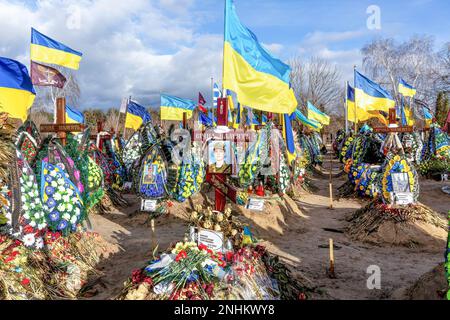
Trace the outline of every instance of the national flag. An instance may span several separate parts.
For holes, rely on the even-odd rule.
[[[296,154],[292,124],[292,120],[295,116],[293,112],[292,117],[291,116],[287,114],[283,114],[283,117],[281,117],[282,126],[283,130],[283,137],[285,141],[286,147],[287,156],[289,165],[296,159]]]
[[[213,123],[212,119],[207,116],[205,115],[207,114],[199,113],[199,120],[200,124],[210,127],[214,126],[213,125]]]
[[[66,79],[57,69],[31,61],[31,76],[33,85],[40,86],[51,86],[56,87],[62,89],[66,83]]]
[[[304,125],[313,130],[318,132],[322,129],[322,125],[317,121],[316,120],[308,119],[300,110],[296,109],[295,113],[294,111],[295,119],[297,120]]]
[[[66,123],[77,123],[84,124],[84,117],[83,113],[70,106],[66,104]]]
[[[406,106],[402,106],[403,112],[402,110],[401,117],[401,121],[403,126],[413,126],[415,123],[412,110],[408,107]]]
[[[151,117],[147,110],[142,106],[137,103],[137,102],[131,100],[128,102],[127,109],[125,125],[126,128],[131,128],[135,130],[139,129],[141,125],[151,121]]]
[[[254,242],[253,239],[253,236],[248,226],[245,226],[243,232],[242,244],[246,245],[255,243]]]
[[[426,126],[430,126],[432,124],[433,116],[429,110],[423,106],[422,107],[422,108],[424,116],[425,124]]]
[[[186,113],[186,118],[189,119],[192,117],[193,111],[196,107],[196,103],[194,101],[164,94],[161,94],[161,105],[160,103],[161,120],[166,120],[183,121],[183,114]]]
[[[307,104],[308,118],[319,122],[323,125],[329,125],[330,123],[330,117],[316,108],[313,104],[308,101]]]
[[[225,24],[223,56],[224,61],[223,72],[223,87],[236,93],[238,102],[244,105],[260,110],[268,112],[288,113],[291,114],[297,106],[297,101],[293,91],[290,87],[290,67],[278,59],[274,58],[268,51],[261,46],[256,37],[249,29],[242,25],[236,13],[234,4],[232,0],[226,0],[225,11]]]
[[[374,82],[355,70],[354,74],[355,78],[355,102],[357,106],[361,109],[367,111],[383,111],[389,114],[389,109],[394,108],[396,103],[389,93],[378,84]]]
[[[347,87],[347,95],[346,99],[347,109],[347,117],[348,121],[355,122],[362,122],[366,121],[371,118],[376,118],[383,124],[388,125],[388,120],[378,111],[367,111],[363,109],[358,106],[355,106],[355,89],[348,84]]]
[[[213,105],[214,109],[217,109],[218,104],[218,100],[222,95],[222,93],[217,84],[218,83],[214,83],[213,90]]]
[[[52,39],[32,28],[31,39],[31,52],[30,56],[31,60],[39,62],[59,65],[65,67],[76,70],[80,69],[79,68],[79,64],[82,57],[82,53],[74,50],[63,44]]]
[[[32,106],[36,94],[26,66],[17,61],[8,58],[0,57],[0,112],[7,112],[11,118],[16,118],[25,121],[27,117],[28,109]]]
[[[205,113],[207,112],[207,110],[204,106],[206,103],[206,101],[201,93],[199,92],[198,100],[198,104],[199,110]]]
[[[398,86],[398,90],[400,94],[401,94],[405,97],[414,97],[416,93],[416,88],[410,85],[402,79],[400,78]]]

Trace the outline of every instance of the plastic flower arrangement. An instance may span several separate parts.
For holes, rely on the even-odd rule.
[[[43,160],[42,165],[41,192],[41,197],[44,204],[44,209],[47,213],[47,219],[49,228],[53,231],[60,231],[65,235],[75,231],[78,223],[80,223],[81,216],[83,208],[83,204],[80,193],[78,189],[69,178],[68,174],[58,165],[53,165]]]
[[[409,187],[413,195],[415,201],[417,200],[419,192],[419,186],[417,178],[417,174],[415,168],[407,162],[407,160],[399,155],[395,155],[390,154],[387,158],[383,169],[383,173],[381,181],[381,186],[382,196],[384,203],[391,203],[390,193],[393,192],[392,173],[407,173],[409,183]]]
[[[146,155],[141,164],[139,187],[139,193],[142,197],[147,198],[153,199],[162,197],[166,194],[165,187],[167,174],[164,162],[157,148],[152,148]]]

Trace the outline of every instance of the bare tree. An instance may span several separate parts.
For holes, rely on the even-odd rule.
[[[437,54],[434,50],[434,41],[432,37],[423,35],[425,36],[414,36],[410,39],[402,43],[397,43],[391,38],[382,38],[376,39],[362,48],[364,70],[366,74],[378,83],[393,93],[394,98],[399,102],[400,98],[398,91],[398,84],[399,78],[402,78],[413,86],[418,89],[416,97],[433,105],[437,95],[436,84],[436,71],[439,67],[439,63]]]
[[[289,63],[292,69],[291,76],[291,85],[299,101],[304,107],[308,100],[322,111],[330,113],[336,113],[338,107],[342,101],[342,94],[343,90],[340,85],[341,81],[341,75],[336,66],[324,59],[317,57],[312,57],[305,62],[298,57],[294,57]]]

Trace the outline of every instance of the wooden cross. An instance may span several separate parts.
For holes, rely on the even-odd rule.
[[[111,139],[111,138],[114,134],[114,128],[111,128],[109,132],[105,132],[103,128],[103,121],[97,121],[97,134],[94,134],[90,136],[91,139],[96,141],[96,145],[99,150],[103,151],[103,144],[105,140]],[[103,132],[104,132],[104,134],[100,134]]]
[[[66,102],[65,98],[56,98],[56,124],[40,124],[40,131],[43,133],[56,133],[60,139],[63,146],[65,146],[66,142],[67,132],[81,132],[85,129],[85,125],[77,123],[78,124],[66,124]]]
[[[390,110],[389,108],[389,127],[375,127],[373,128],[375,133],[385,133],[402,132],[406,133],[406,132],[410,133],[414,131],[412,126],[394,126],[392,125],[396,125],[396,112],[395,108],[391,108]]]

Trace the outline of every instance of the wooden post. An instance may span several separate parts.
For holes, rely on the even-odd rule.
[[[152,252],[156,247],[156,242],[155,225],[155,220],[153,217],[150,222],[151,226],[151,232],[152,230],[151,238]]]
[[[334,246],[333,239],[330,238],[329,241],[329,255],[330,261],[329,276],[333,278],[335,277],[335,271]]]
[[[65,124],[66,122],[66,112],[65,108],[66,104],[65,98],[61,97],[56,99],[56,124]],[[58,131],[57,133],[59,138],[60,138],[62,145],[65,146],[66,144],[66,136],[67,138],[66,132],[62,131]]]
[[[100,134],[103,130],[103,123],[102,121],[98,121],[97,124],[97,138],[98,144],[97,146],[99,150],[103,150],[103,140]]]
[[[186,129],[187,127],[187,113],[185,112],[183,112],[183,129]]]

